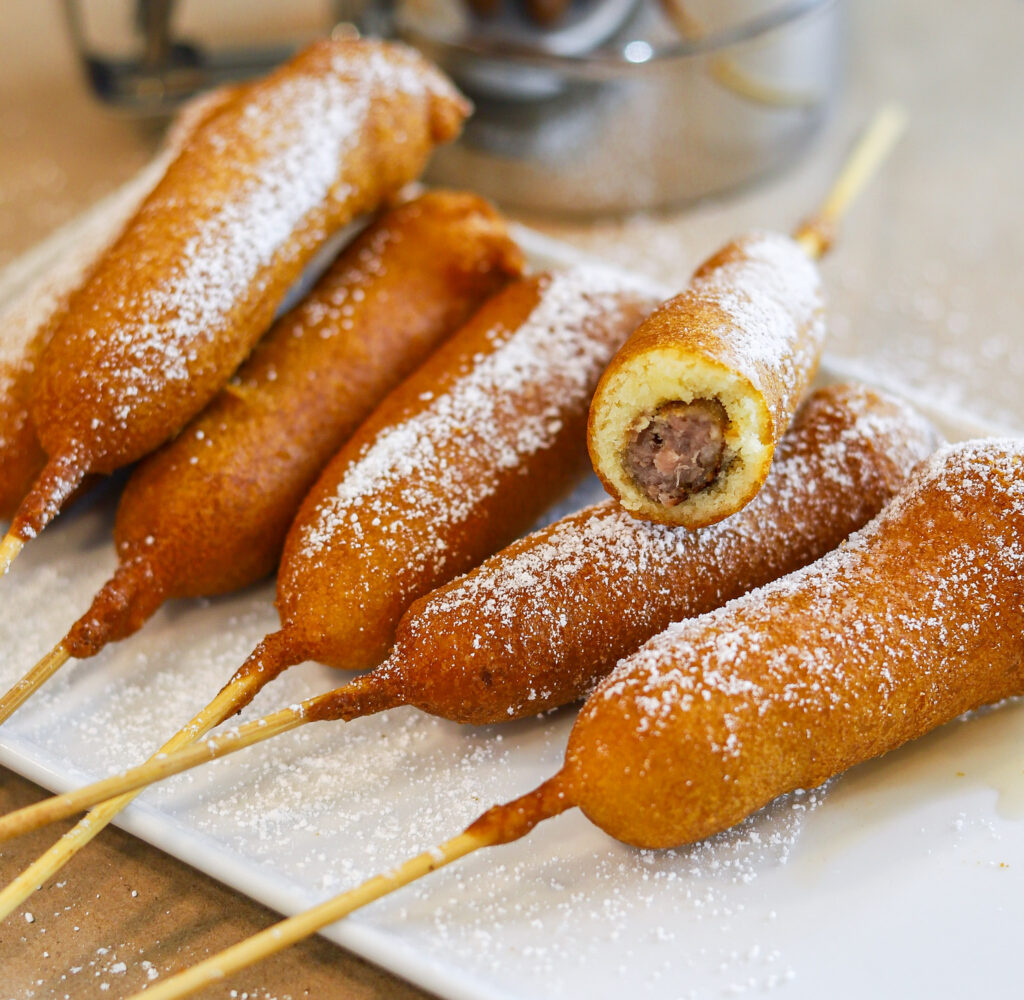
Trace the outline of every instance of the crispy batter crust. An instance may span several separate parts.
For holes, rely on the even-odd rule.
[[[0,347],[0,519],[11,518],[47,461],[29,414],[37,365],[65,314],[69,297],[87,278],[104,252],[109,248],[194,130],[220,106],[234,96],[233,88],[222,88],[186,104],[168,131],[163,149],[152,162],[107,200],[104,214],[88,227],[45,274],[29,284],[0,316],[0,328],[4,342]]]
[[[432,192],[386,213],[343,252],[302,303],[278,322],[232,381],[177,439],[141,463],[127,483],[118,511],[115,532],[120,568],[64,642],[79,659],[136,630],[164,599],[218,594],[251,584],[274,570],[291,519],[319,472],[381,398],[420,363],[486,299],[521,270],[522,259],[501,218],[487,202],[471,193]]]
[[[634,515],[662,523],[701,527],[723,519],[750,501],[765,480],[774,452],[816,370],[824,337],[823,302],[818,270],[795,241],[776,234],[753,234],[730,244],[699,267],[687,291],[665,303],[639,326],[604,374],[593,399],[587,438],[594,467],[609,493]],[[623,464],[627,446],[647,418],[666,403],[701,399],[718,401],[728,417],[723,465],[710,485],[673,506],[655,502],[642,493]]]
[[[968,710],[1024,692],[1024,444],[1010,440],[971,442],[945,449],[919,469],[895,501],[844,546],[805,569],[697,619],[674,625],[620,664],[587,701],[570,736],[564,779],[573,799],[596,824],[616,838],[640,847],[667,847],[703,838],[730,826],[784,792],[815,786],[854,764],[889,751]]]
[[[278,607],[294,663],[307,658],[345,669],[370,669],[382,660],[391,645],[399,619],[412,601],[473,566],[522,533],[585,469],[584,427],[591,394],[601,370],[654,300],[651,294],[596,269],[576,269],[515,282],[490,301],[407,381],[389,395],[325,471],[304,502],[287,540],[278,579]]]

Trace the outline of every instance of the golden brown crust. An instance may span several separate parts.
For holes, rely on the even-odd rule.
[[[30,415],[31,399],[38,365],[43,353],[63,319],[71,294],[86,280],[104,251],[111,245],[192,132],[221,105],[234,98],[235,88],[221,88],[186,104],[169,129],[160,155],[107,201],[103,216],[79,234],[76,242],[42,275],[28,286],[0,315],[3,339],[9,343],[0,361],[0,519],[11,519],[46,462],[46,455],[38,439]]]
[[[253,583],[273,571],[293,515],[321,469],[380,400],[486,299],[521,270],[522,258],[500,217],[486,201],[472,194],[436,191],[389,211],[347,248],[300,305],[280,319],[233,380],[177,439],[138,465],[124,490],[114,528],[120,568],[64,642],[78,658],[136,630],[164,599],[219,594]]]
[[[598,386],[588,423],[588,443],[594,468],[608,492],[634,515],[662,523],[699,527],[722,520],[751,500],[765,480],[773,453],[817,367],[824,336],[823,305],[818,272],[797,243],[785,236],[755,233],[731,243],[699,268],[687,290],[656,309],[637,329],[611,363]],[[644,495],[622,464],[629,437],[660,405],[676,401],[689,402],[697,398],[720,402],[727,413],[726,454],[722,469],[711,485],[675,506],[656,503]]]
[[[399,624],[394,649],[385,667],[405,702],[459,723],[490,724],[537,713],[582,698],[617,662],[674,621],[701,614],[820,557],[873,517],[901,486],[910,470],[934,448],[934,432],[905,405],[861,386],[835,384],[810,397],[784,439],[765,487],[748,507],[721,524],[696,531],[651,524],[631,517],[610,501],[584,509],[518,541],[467,574],[415,602]]]
[[[516,282],[485,305],[466,326],[382,403],[326,470],[304,502],[287,540],[278,579],[278,606],[285,632],[295,637],[300,656],[347,669],[370,669],[378,663],[390,647],[398,620],[412,601],[481,561],[527,528],[585,469],[584,432],[587,404],[601,369],[652,301],[647,294],[600,270],[576,269]]]
[[[811,566],[698,619],[674,625],[619,665],[588,700],[571,734],[567,755],[567,782],[574,800],[597,825],[618,839],[643,847],[667,847],[699,839],[728,827],[782,793],[816,785],[856,763],[891,750],[970,709],[1024,692],[1024,459],[1020,441],[980,441],[944,449],[922,467],[894,502],[846,545]]]
[[[468,107],[446,79],[411,50],[386,43],[342,40],[317,43],[222,107],[198,129],[84,287],[73,298],[67,316],[42,358],[32,414],[52,467],[14,522],[20,537],[28,537],[53,515],[68,484],[88,471],[109,472],[148,453],[178,431],[212,397],[266,329],[282,297],[329,234],[381,202],[421,171],[434,144],[453,137]]]
[[[0,520],[10,519],[33,482],[43,468],[46,458],[29,417],[29,401],[33,373],[46,336],[34,337],[15,364],[2,366],[7,370],[0,372],[0,413],[2,469],[0,476]]]

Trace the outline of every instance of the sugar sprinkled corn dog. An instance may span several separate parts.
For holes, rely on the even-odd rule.
[[[40,358],[64,315],[69,299],[114,241],[198,125],[236,92],[225,87],[193,100],[183,109],[168,132],[161,151],[147,166],[104,200],[74,229],[73,240],[9,301],[0,313],[0,519],[10,519],[46,462],[46,455],[38,440],[30,415],[31,395]]]
[[[455,839],[304,913],[288,919],[141,994],[149,1000],[181,998],[302,939],[359,908],[477,849],[521,839],[540,822],[576,805],[605,832],[633,846],[655,848],[686,843],[725,829],[783,792],[816,785],[854,764],[890,751],[969,710],[1024,693],[1024,440],[979,440],[943,449],[917,471],[904,491],[849,543],[810,566],[697,619],[674,625],[621,663],[591,695],[572,729],[563,769],[534,791],[508,804],[492,807]]]
[[[815,261],[831,245],[831,233],[852,197],[867,180],[903,126],[900,114],[888,109],[878,116],[850,157],[819,214],[790,237],[773,233],[754,233],[731,242],[698,268],[687,290],[661,306],[638,327],[602,376],[591,407],[588,435],[593,467],[612,496],[636,517],[699,528],[729,516],[751,500],[765,480],[775,450],[817,368],[825,336],[823,293]]]

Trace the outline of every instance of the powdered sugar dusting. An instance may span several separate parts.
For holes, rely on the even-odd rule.
[[[166,196],[160,189],[145,205],[138,222],[143,226],[190,210],[203,220],[170,263],[160,284],[130,292],[120,288],[119,307],[140,320],[117,330],[118,351],[108,363],[142,377],[156,363],[164,380],[183,383],[192,378],[201,343],[213,338],[240,301],[252,295],[251,287],[288,239],[327,198],[343,203],[353,191],[338,173],[346,152],[358,141],[375,93],[385,87],[414,95],[425,91],[425,74],[401,63],[394,65],[380,50],[370,49],[365,60],[354,64],[337,55],[327,72],[295,74],[247,95],[241,125],[253,147],[253,169],[238,173],[227,199],[219,190],[215,204],[178,205],[174,187]],[[225,137],[214,127],[200,134],[190,161],[208,157],[230,160],[238,151],[225,148]],[[135,403],[129,398],[115,416],[127,421]]]
[[[864,927],[889,926],[872,887],[881,867],[899,881],[934,848],[940,864],[969,885],[978,864],[1006,858],[1020,841],[1012,829],[980,841],[967,829],[953,830],[952,819],[965,809],[980,818],[994,815],[983,796],[949,801],[952,757],[930,754],[935,815],[926,822],[907,806],[908,790],[922,796],[920,781],[890,790],[896,805],[866,826],[859,798],[847,807],[820,792],[784,797],[731,831],[683,851],[634,851],[612,842],[574,811],[544,824],[522,842],[472,856],[329,929],[329,936],[395,969],[408,952],[413,973],[429,955],[443,977],[441,991],[550,998],[587,994],[608,999],[628,991],[663,1000],[770,990],[822,981],[802,942],[821,930],[820,890],[848,901]],[[146,838],[167,830],[160,843],[244,889],[293,910],[313,904],[448,838],[490,804],[522,794],[560,767],[573,714],[565,711],[493,727],[458,726],[405,708],[360,721],[311,725],[149,789],[122,817]],[[71,787],[138,763],[209,699],[262,636],[277,625],[270,583],[222,599],[170,603],[136,636],[60,673],[0,730],[0,743],[44,762]],[[24,552],[4,594],[6,613],[0,620],[0,676],[6,687],[57,638],[113,569],[115,552],[109,541],[117,494],[109,489],[77,506]],[[291,669],[259,695],[244,720],[326,690],[341,679],[336,671],[308,664]],[[979,755],[983,773],[993,757],[1009,762],[1020,739],[1016,713]],[[868,890],[852,892],[839,873],[852,871]],[[872,803],[881,775],[873,773],[862,782]],[[94,929],[87,914],[81,914],[81,934]],[[988,866],[984,878],[1003,877]]]
[[[565,414],[584,407],[598,376],[617,346],[599,319],[620,308],[619,299],[624,291],[635,297],[643,287],[599,268],[579,267],[543,278],[540,299],[528,318],[515,331],[496,326],[486,334],[494,349],[469,361],[467,369],[444,393],[424,393],[422,408],[382,432],[364,446],[333,491],[302,530],[298,559],[314,565],[326,546],[343,537],[351,548],[361,546],[361,520],[390,524],[394,533],[403,531],[403,519],[410,510],[435,527],[464,524],[484,498],[493,494],[504,476],[517,469],[527,457],[552,445],[562,431]],[[423,531],[416,557],[439,568],[447,560],[444,531]]]
[[[67,296],[79,286],[97,259],[112,243],[163,174],[176,152],[172,146],[159,156],[79,222],[56,258],[0,310],[0,398],[9,396],[17,383],[32,378],[39,352],[46,344],[35,342]],[[6,424],[0,424],[0,450],[10,444],[5,435]]]
[[[913,723],[936,711],[941,722],[943,698],[965,710],[974,691],[977,702],[1016,694],[993,666],[993,678],[978,677],[978,658],[1006,656],[1006,642],[1020,644],[1020,595],[1007,602],[1024,573],[1024,441],[992,439],[943,448],[916,473],[910,485],[873,522],[824,559],[694,621],[677,623],[620,664],[599,693],[606,704],[617,704],[628,692],[643,712],[645,726],[657,730],[690,709],[724,695],[727,701],[725,728],[741,732],[776,708],[809,718],[817,713],[844,712],[868,692],[858,724],[865,733],[865,756],[887,749],[886,736],[870,737],[876,729],[915,736]],[[743,740],[716,748],[724,757],[741,757]],[[829,749],[822,743],[816,753],[827,761]],[[929,692],[923,703],[914,692]]]
[[[696,276],[683,298],[708,303],[720,309],[728,319],[727,328],[721,331],[735,364],[771,400],[776,396],[767,389],[777,381],[790,392],[779,394],[773,416],[778,426],[785,427],[797,393],[807,384],[817,367],[826,332],[822,284],[817,267],[793,239],[773,232],[755,232],[735,242],[741,252],[737,257]]]
[[[929,426],[908,407],[855,385],[829,388],[813,398],[790,435],[782,441],[766,486],[746,508],[736,515],[698,532],[637,520],[609,500],[568,516],[522,541],[426,599],[404,620],[398,664],[408,655],[415,662],[418,640],[445,634],[458,644],[452,655],[466,661],[478,657],[492,673],[501,663],[524,684],[532,670],[569,674],[569,663],[589,661],[598,675],[602,661],[622,655],[621,636],[630,630],[638,644],[669,618],[699,613],[833,547],[847,533],[865,522],[891,494],[901,474],[927,456],[935,440]],[[524,702],[508,709],[513,715],[549,694],[525,684]]]
[[[375,205],[419,168],[433,141],[444,138],[459,113],[457,95],[445,78],[409,49],[376,42],[320,42],[263,81],[247,86],[197,130],[75,301],[75,309],[57,333],[65,360],[74,359],[74,392],[66,391],[55,368],[49,368],[39,391],[39,411],[59,414],[40,427],[40,436],[51,451],[82,452],[82,462],[93,468],[117,467],[152,450],[200,408],[263,331],[289,285],[332,232]]]

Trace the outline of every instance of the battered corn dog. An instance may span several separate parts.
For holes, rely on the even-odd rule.
[[[379,668],[352,683],[119,775],[0,818],[0,840],[15,836],[123,793],[310,722],[357,717],[407,703],[459,723],[494,724],[580,700],[624,657],[674,621],[708,611],[825,553],[876,514],[935,443],[930,426],[905,404],[859,385],[836,385],[818,391],[807,401],[783,442],[764,489],[744,511],[718,525],[694,532],[635,520],[610,501],[584,509],[518,541],[467,574],[415,602],[399,622],[394,649]]]
[[[304,502],[286,543],[278,580],[277,606],[284,627],[268,640],[269,658],[257,650],[254,662],[263,671],[308,659],[349,670],[370,670],[388,654],[399,619],[413,601],[467,570],[515,538],[580,477],[586,467],[585,432],[586,408],[601,369],[635,323],[656,301],[651,289],[597,268],[578,268],[517,281],[489,302],[413,376],[388,397],[328,467]]]
[[[232,88],[224,88],[191,101],[180,113],[166,135],[162,151],[149,164],[102,203],[87,224],[76,229],[73,243],[48,267],[0,312],[0,495],[0,519],[10,519],[46,462],[46,455],[38,441],[29,411],[36,369],[43,352],[63,318],[70,295],[81,285],[104,252],[110,247],[197,126],[236,93]]]
[[[477,569],[414,603],[399,625],[394,651],[377,671],[398,700],[455,721],[484,724],[530,715],[583,698],[615,663],[672,622],[701,614],[822,556],[874,516],[905,482],[908,472],[936,446],[933,430],[910,406],[861,385],[833,385],[810,396],[782,443],[764,488],[743,512],[697,532],[636,520],[611,501],[586,508],[516,542]]]
[[[969,710],[1024,692],[1024,441],[984,440],[944,448],[920,469],[897,499],[846,545],[816,563],[697,620],[672,626],[622,663],[589,699],[571,733],[565,769],[555,783],[601,828],[618,839],[639,847],[667,847],[700,839],[727,828],[777,796],[797,788],[811,788],[855,764],[890,751]]]
[[[469,193],[434,192],[387,212],[343,252],[302,303],[279,321],[232,381],[176,440],[145,460],[127,481],[114,526],[119,568],[54,651],[0,703],[0,722],[68,657],[84,658],[136,631],[166,599],[214,595],[252,584],[274,570],[290,522],[317,475],[382,397],[415,368],[442,339],[460,327],[478,306],[521,270],[522,259],[501,218],[483,199]]]
[[[903,113],[891,107],[882,109],[854,149],[817,214],[799,227],[792,238],[772,233],[755,233],[731,242],[697,269],[687,290],[658,309],[637,330],[609,366],[595,394],[587,431],[593,467],[611,495],[633,514],[647,519],[694,528],[713,524],[748,504],[764,481],[776,447],[818,365],[825,334],[821,282],[814,262],[830,248],[839,219],[903,130]]]
[[[303,914],[287,919],[146,992],[146,1000],[173,1000],[288,946],[368,903],[479,848],[519,839],[543,820],[576,805],[601,829],[628,844],[652,849],[687,843],[725,829],[778,795],[799,787],[812,787],[850,766],[898,747],[969,710],[1024,693],[1024,440],[979,440],[943,449],[918,470],[902,493],[849,543],[810,566],[697,619],[674,625],[621,664],[590,696],[571,732],[564,769],[534,791],[508,804],[493,807],[456,838]]]
[[[825,336],[823,291],[817,269],[798,242],[782,234],[758,233],[734,241],[702,265],[685,292],[664,304],[639,326],[601,379],[592,406],[588,431],[593,467],[609,491],[629,512],[659,522],[699,527],[721,520],[751,500],[765,480],[775,448],[817,368]]]
[[[158,751],[167,754],[188,745],[244,706],[283,669],[309,658],[347,669],[370,669],[387,653],[400,617],[413,600],[484,559],[526,529],[586,469],[585,428],[587,407],[599,373],[639,319],[657,300],[657,293],[644,284],[597,268],[577,268],[516,281],[488,302],[414,374],[390,394],[330,464],[304,502],[287,538],[278,577],[278,606],[283,628],[265,638],[215,698]],[[101,804],[0,893],[0,919],[7,915],[97,833],[134,797],[131,792]]]
[[[377,41],[329,40],[315,43],[263,80],[248,86],[200,126],[70,305],[41,360],[31,414],[49,461],[17,513],[0,553],[0,565],[8,563],[24,542],[39,532],[88,473],[108,473],[147,454],[179,431],[216,393],[268,326],[283,296],[327,237],[419,174],[433,146],[455,136],[469,108],[445,77],[410,49]]]

